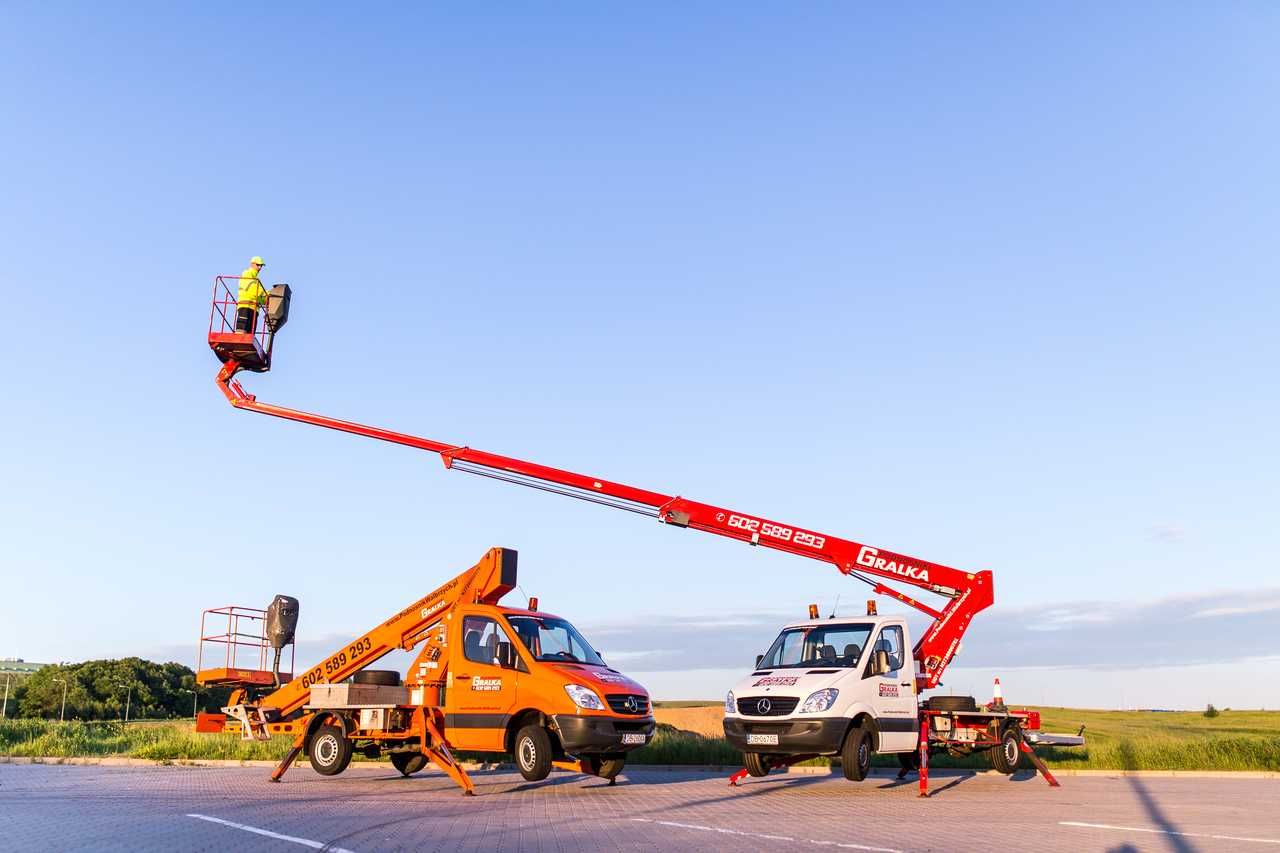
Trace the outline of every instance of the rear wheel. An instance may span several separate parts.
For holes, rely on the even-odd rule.
[[[869,773],[871,761],[872,747],[870,733],[864,728],[855,728],[850,730],[846,736],[841,753],[842,770],[846,779],[853,781],[863,781]]]
[[[519,729],[514,742],[514,749],[517,766],[523,778],[528,781],[540,781],[546,778],[550,772],[552,759],[550,738],[542,726],[531,724]]]
[[[349,764],[352,756],[352,743],[343,733],[339,726],[326,724],[319,727],[311,739],[308,751],[309,760],[314,770],[321,775],[331,776],[339,774],[345,770]]]
[[[1021,759],[1021,736],[1019,730],[1015,727],[1006,728],[1000,739],[1000,744],[989,749],[989,758],[994,769],[1006,775],[1014,773],[1017,769]]]
[[[770,766],[764,755],[757,753],[743,753],[744,766],[750,776],[757,777],[767,776]]]
[[[391,764],[404,776],[409,776],[423,769],[427,761],[425,756],[421,753],[399,752],[394,752],[390,754]]]

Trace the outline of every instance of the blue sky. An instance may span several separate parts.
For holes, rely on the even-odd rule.
[[[994,570],[999,611],[977,618],[958,664],[976,685],[1015,665],[1028,694],[1063,704],[1107,704],[1115,693],[1084,673],[1108,662],[1066,655],[1104,618],[1115,643],[1143,646],[1153,630],[1184,634],[1204,622],[1131,620],[1131,612],[1279,611],[1275,260],[1280,10],[1267,3],[948,5],[902,11],[831,4],[803,8],[520,6],[486,12],[412,8],[325,12],[289,5],[243,14],[180,5],[9,5],[0,16],[0,249],[9,319],[0,349],[9,365],[0,428],[0,654],[50,661],[121,654],[189,655],[201,608],[230,602],[263,605],[278,591],[301,598],[303,634],[337,638],[363,630],[500,544],[521,550],[522,589],[600,636],[640,626],[614,649],[623,658],[665,648],[687,619],[782,622],[814,600],[860,607],[864,588],[817,564],[442,470],[433,456],[232,411],[211,382],[217,365],[203,342],[211,278],[264,254],[270,281],[291,281],[296,301],[271,374],[245,381],[261,399],[414,432],[717,503],[962,567]],[[1265,630],[1219,645],[1234,705],[1280,704],[1280,643]],[[1091,619],[1048,618],[1060,644],[1051,665],[1001,658],[982,626],[1064,611]],[[691,644],[685,662],[642,671],[657,695],[718,694],[735,670]],[[1201,704],[1168,675],[1118,653],[1114,669],[1152,705]],[[1204,623],[1202,649],[1227,623]]]

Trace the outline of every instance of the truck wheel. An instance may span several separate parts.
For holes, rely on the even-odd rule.
[[[422,753],[394,752],[390,754],[391,763],[403,776],[407,777],[423,769],[426,764],[426,758]]]
[[[528,781],[541,781],[549,775],[552,761],[550,737],[541,725],[531,724],[521,728],[517,734],[514,744],[516,763],[523,778]]]
[[[747,752],[743,754],[744,767],[748,772],[748,774],[754,777],[765,777],[769,771],[770,766],[763,754]]]
[[[854,728],[849,731],[845,739],[841,754],[842,770],[846,779],[853,781],[863,781],[869,773],[871,761],[872,749],[871,739],[868,730],[861,728]]]
[[[1021,736],[1016,726],[1005,729],[1001,737],[1000,744],[989,749],[989,757],[993,768],[999,772],[1008,775],[1014,773],[1017,769],[1021,759],[1021,752],[1020,748]]]
[[[353,750],[351,741],[344,735],[341,728],[335,725],[322,725],[317,729],[310,742],[308,753],[311,765],[316,772],[322,775],[331,776],[339,774],[345,770],[350,762]]]
[[[364,670],[352,676],[352,684],[387,686],[400,686],[401,682],[400,675],[396,670]]]
[[[622,772],[625,765],[625,759],[600,759],[599,766],[596,775],[600,777],[611,781]]]

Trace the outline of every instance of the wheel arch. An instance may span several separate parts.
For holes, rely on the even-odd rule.
[[[553,749],[559,749],[559,739],[548,725],[548,716],[540,710],[535,708],[526,708],[516,712],[510,716],[506,725],[504,736],[504,752],[513,752],[516,735],[525,725],[536,724],[548,730],[548,734],[552,741]]]

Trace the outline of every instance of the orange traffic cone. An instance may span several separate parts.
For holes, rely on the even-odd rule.
[[[995,676],[993,684],[993,697],[990,706],[994,708],[1005,708],[1000,679]]]

